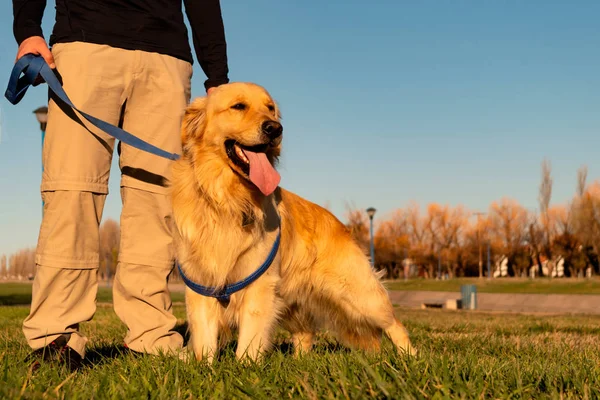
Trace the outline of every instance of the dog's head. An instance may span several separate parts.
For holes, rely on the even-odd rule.
[[[240,178],[257,188],[265,195],[271,194],[279,184],[280,177],[275,168],[280,152],[283,130],[280,120],[279,108],[268,92],[260,86],[250,83],[231,83],[217,87],[209,96],[196,99],[186,110],[182,127],[182,137],[184,154],[195,161],[217,163],[219,167],[230,169]]]

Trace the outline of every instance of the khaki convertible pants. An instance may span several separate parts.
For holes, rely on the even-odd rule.
[[[69,346],[84,356],[87,339],[79,330],[79,323],[91,320],[96,310],[97,278],[99,263],[99,227],[108,190],[108,183],[115,139],[86,122],[87,130],[64,114],[73,110],[59,106],[60,100],[49,101],[48,123],[43,150],[44,169],[41,187],[44,209],[36,253],[37,272],[34,280],[31,310],[23,325],[24,334],[30,346],[35,349],[45,346],[61,334],[70,334]],[[172,313],[167,278],[173,267],[174,251],[172,240],[173,222],[170,201],[167,195],[171,161],[119,143],[119,158],[122,202],[120,256],[114,283],[114,305],[116,313],[127,326],[126,345],[133,350],[154,353],[180,349],[184,340],[173,329],[177,321]],[[56,45],[51,49],[65,90],[74,104],[87,113],[115,125],[122,123],[123,129],[160,148],[173,153],[181,153],[180,125],[184,110],[190,99],[191,63],[155,53],[117,49],[107,46],[76,42]]]

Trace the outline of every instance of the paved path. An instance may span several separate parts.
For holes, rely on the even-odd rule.
[[[511,294],[477,293],[477,309],[483,311],[529,312],[552,313],[593,314],[600,315],[600,295],[579,295],[541,294]],[[461,294],[457,292],[413,291],[389,291],[393,303],[399,306],[414,308],[420,308],[424,302],[444,302],[448,299],[461,299]]]

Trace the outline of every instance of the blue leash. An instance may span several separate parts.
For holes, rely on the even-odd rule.
[[[219,302],[227,304],[230,300],[230,296],[236,292],[241,290],[247,287],[265,273],[272,263],[278,251],[281,234],[281,229],[279,228],[278,235],[270,252],[266,260],[259,268],[246,278],[233,284],[226,285],[218,291],[216,287],[204,286],[196,283],[189,279],[184,273],[179,262],[178,265],[178,269],[182,279],[186,285],[194,292],[203,296],[216,298]]]
[[[14,66],[10,76],[8,86],[4,96],[14,105],[20,102],[30,85],[37,86],[39,83],[35,81],[40,77],[47,83],[49,88],[65,103],[85,117],[90,123],[122,142],[149,153],[172,160],[177,160],[180,156],[174,153],[170,153],[144,141],[120,128],[92,116],[76,108],[67,95],[56,76],[42,57],[31,54],[27,54],[19,59]]]

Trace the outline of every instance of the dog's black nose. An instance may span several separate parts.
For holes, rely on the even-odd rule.
[[[275,139],[281,136],[283,130],[282,125],[278,122],[270,120],[268,121],[263,122],[262,126],[262,130],[265,135],[270,139]]]

